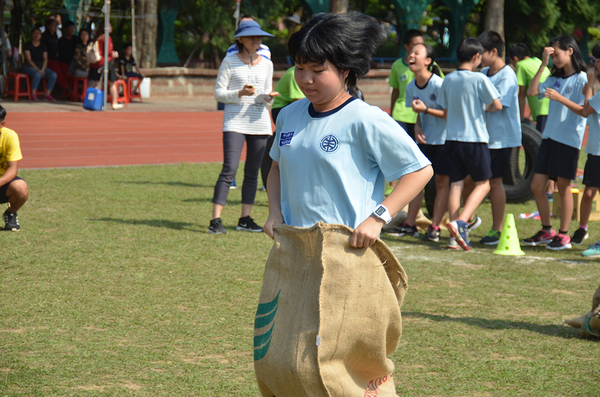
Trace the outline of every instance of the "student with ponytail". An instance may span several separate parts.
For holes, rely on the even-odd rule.
[[[572,216],[574,203],[571,191],[571,180],[575,179],[579,155],[586,124],[586,118],[570,110],[564,103],[566,99],[580,106],[584,104],[585,97],[582,91],[587,82],[586,67],[581,51],[573,38],[569,36],[558,36],[551,40],[548,47],[544,48],[540,68],[534,77],[528,90],[528,96],[539,95],[550,99],[549,115],[543,134],[543,140],[539,150],[531,186],[542,223],[542,229],[532,237],[526,239],[522,242],[532,246],[543,245],[552,250],[571,249],[571,244],[568,230]],[[558,234],[552,229],[550,206],[545,190],[548,179],[556,179],[561,201],[560,226]],[[545,68],[548,64],[551,55],[554,64],[551,76],[542,83],[539,82]]]
[[[407,58],[410,70],[415,75],[415,79],[410,82],[406,89],[406,106],[411,108],[418,115],[415,127],[415,136],[420,149],[432,163],[435,175],[436,191],[432,221],[424,237],[426,241],[438,242],[440,235],[439,225],[446,210],[449,190],[449,162],[444,147],[446,132],[446,123],[442,106],[438,102],[439,92],[443,83],[439,68],[435,63],[435,53],[432,47],[426,44],[417,44],[409,54]],[[422,205],[423,193],[421,191],[409,205],[407,219],[403,224],[387,233],[391,235],[400,236],[408,235],[419,238],[415,220]]]

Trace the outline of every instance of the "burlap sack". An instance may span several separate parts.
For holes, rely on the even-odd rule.
[[[255,371],[261,394],[268,397],[323,396],[396,396],[393,378],[394,364],[386,357],[398,347],[402,330],[400,307],[407,289],[407,277],[399,262],[385,244],[379,240],[371,248],[352,248],[349,243],[352,229],[342,225],[331,225],[320,222],[309,229],[282,225],[275,228],[275,243],[267,262],[255,323],[254,340]]]

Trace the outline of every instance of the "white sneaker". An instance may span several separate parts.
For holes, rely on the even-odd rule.
[[[118,110],[123,108],[125,106],[122,104],[119,103],[112,105],[112,109],[114,110]]]
[[[454,237],[450,237],[448,241],[447,249],[453,250],[457,250],[462,249],[456,241]]]

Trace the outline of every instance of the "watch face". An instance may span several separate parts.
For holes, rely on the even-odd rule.
[[[386,212],[386,208],[382,206],[380,206],[375,210],[375,214],[379,216],[381,216]]]

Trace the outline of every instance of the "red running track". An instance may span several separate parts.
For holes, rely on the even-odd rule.
[[[11,112],[6,119],[6,127],[15,130],[19,135],[23,158],[19,163],[20,169],[130,165],[151,164],[167,164],[185,162],[222,162],[222,112],[141,113],[135,112],[97,112],[25,113]]]

